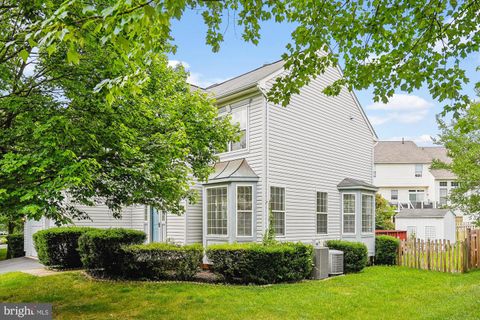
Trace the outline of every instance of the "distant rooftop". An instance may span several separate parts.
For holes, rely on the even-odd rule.
[[[439,160],[443,162],[450,163],[451,159],[447,156],[447,152],[446,148],[438,146],[439,147],[419,147],[412,141],[379,141],[375,147],[375,154],[374,159],[375,163],[395,163],[399,164],[404,163],[420,163],[429,164],[435,159]]]
[[[446,214],[452,210],[449,209],[403,209],[395,216],[396,220],[398,218],[441,218],[445,217]]]

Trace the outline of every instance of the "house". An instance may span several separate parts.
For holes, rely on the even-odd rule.
[[[436,159],[446,163],[451,162],[444,147],[419,147],[412,141],[379,141],[375,147],[375,163],[373,183],[379,187],[379,193],[399,210],[403,208],[440,208],[449,204],[448,197],[452,189],[458,186],[455,175],[450,171],[443,169],[431,169],[432,160]]]
[[[314,243],[330,239],[340,239],[365,242],[370,255],[374,255],[375,197],[376,188],[372,183],[374,145],[377,137],[354,93],[344,90],[337,97],[328,97],[321,92],[324,87],[343,76],[339,67],[333,67],[301,89],[300,93],[292,97],[290,105],[286,107],[277,106],[267,101],[266,94],[277,78],[286,72],[283,67],[284,63],[281,59],[224,82],[202,89],[216,98],[220,117],[228,114],[238,123],[243,134],[239,142],[229,143],[224,153],[219,154],[219,162],[215,164],[215,170],[206,183],[196,183],[193,188],[201,194],[200,201],[194,204],[185,203],[186,211],[181,217],[144,206],[126,208],[122,220],[117,220],[114,224],[147,231],[148,241],[172,241],[184,244],[199,242],[208,245],[215,243],[261,241],[270,222],[268,217],[271,210],[276,238],[281,241],[298,241]],[[113,223],[106,208],[100,206],[88,209],[93,222],[80,222],[76,223],[104,227],[109,227]],[[35,222],[28,222],[25,229],[27,255],[35,255],[31,240]],[[46,223],[38,228],[48,227]]]
[[[397,230],[406,230],[408,238],[414,237],[415,238],[425,240],[448,240],[453,243],[456,241],[456,232],[455,215],[451,209],[439,209],[433,208],[431,209],[403,209],[395,216],[395,226]]]

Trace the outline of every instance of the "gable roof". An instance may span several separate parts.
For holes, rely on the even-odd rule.
[[[452,211],[449,209],[403,209],[395,216],[396,220],[398,218],[441,218],[445,217],[446,214]]]
[[[378,188],[375,186],[362,180],[355,179],[351,178],[344,178],[337,186],[338,190],[347,189],[362,189],[376,191]]]
[[[238,92],[251,87],[256,86],[259,81],[263,79],[282,68],[284,64],[284,60],[279,60],[270,64],[266,64],[258,68],[238,76],[217,84],[214,84],[204,89],[214,94],[217,98]]]
[[[432,162],[432,157],[428,153],[424,151],[420,148],[412,141],[379,141],[375,147],[374,154],[374,163],[394,163],[398,164],[405,163],[424,163],[424,164]]]

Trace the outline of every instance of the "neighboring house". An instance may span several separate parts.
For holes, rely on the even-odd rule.
[[[412,141],[405,141],[379,141],[375,147],[375,163],[373,183],[379,187],[379,193],[399,210],[403,208],[440,208],[449,204],[448,197],[452,189],[458,186],[455,175],[450,171],[442,169],[431,169],[432,160],[436,159],[447,163],[451,162],[444,147],[419,147]]]
[[[416,238],[424,240],[448,240],[451,242],[455,242],[456,238],[456,232],[455,215],[450,209],[403,209],[395,216],[395,226],[397,230],[407,230],[407,238]]]
[[[290,105],[286,107],[277,106],[267,101],[266,94],[278,76],[284,75],[283,61],[277,61],[219,84],[202,89],[216,98],[220,116],[230,114],[243,133],[242,139],[238,142],[228,144],[207,183],[197,183],[194,187],[201,195],[199,203],[194,204],[186,203],[186,214],[179,216],[158,212],[153,208],[141,206],[126,209],[127,214],[118,224],[146,231],[149,241],[172,241],[184,244],[198,242],[208,245],[213,243],[260,241],[269,223],[268,216],[271,209],[277,239],[283,241],[320,242],[329,239],[341,239],[364,242],[368,247],[369,254],[374,255],[375,195],[377,189],[372,185],[373,151],[376,135],[354,94],[344,89],[337,97],[328,97],[321,92],[325,86],[342,77],[341,69],[331,68],[302,89],[299,94],[292,97]],[[94,209],[92,226],[109,226],[106,217],[110,213],[105,209]],[[26,226],[26,243],[31,245],[28,238],[33,232],[30,221]],[[27,255],[35,254],[31,248],[27,248]]]

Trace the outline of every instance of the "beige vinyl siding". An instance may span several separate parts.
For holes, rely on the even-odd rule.
[[[353,97],[347,90],[343,90],[339,96],[327,97],[322,93],[323,87],[341,77],[337,68],[330,68],[321,78],[315,79],[307,86],[301,89],[301,93],[292,97],[291,104],[285,108],[269,104],[268,149],[268,165],[269,185],[286,187],[286,240],[310,242],[314,239],[340,238],[341,233],[340,196],[336,185],[345,178],[349,177],[371,182],[373,156],[373,135]],[[316,235],[316,191],[328,192],[328,235]],[[266,83],[268,89],[273,84],[274,79]]]

